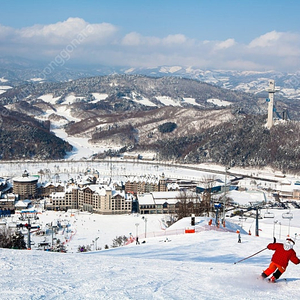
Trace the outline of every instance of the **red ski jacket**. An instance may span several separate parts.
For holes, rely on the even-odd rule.
[[[271,261],[281,266],[285,269],[290,261],[291,261],[295,264],[299,264],[300,262],[299,258],[296,256],[296,252],[292,249],[286,250],[284,249],[284,245],[281,243],[271,243],[266,247],[271,250],[275,250],[275,252],[272,257]]]

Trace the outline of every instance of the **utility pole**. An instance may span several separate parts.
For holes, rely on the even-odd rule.
[[[37,228],[38,229],[41,227],[39,226],[32,226],[30,223],[30,218],[28,218],[28,222],[24,225],[26,227],[28,232],[27,235],[27,249],[30,250],[31,250],[31,229]],[[23,226],[23,225],[21,226],[22,228]],[[18,226],[20,227],[20,225]]]
[[[219,209],[221,206],[220,202],[219,204],[215,204],[216,213],[216,217],[215,222],[216,226],[219,227]]]
[[[224,194],[223,209],[223,218],[222,223],[224,228],[225,226],[225,217],[226,213],[225,209],[226,203],[227,185],[227,172],[230,168],[229,167],[225,167],[225,179],[224,188],[225,186]]]
[[[259,232],[258,217],[258,205],[256,208],[256,236],[259,236]]]
[[[27,248],[29,250],[31,250],[31,238],[30,231],[31,229],[30,218],[28,218],[28,223],[26,224],[25,225],[28,231],[28,235]]]

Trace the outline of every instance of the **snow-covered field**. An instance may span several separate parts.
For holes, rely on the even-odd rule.
[[[278,241],[284,241],[290,229],[290,237],[300,233],[300,210],[291,210],[293,217],[290,223],[281,217],[285,210],[274,210],[275,218],[259,220],[259,237],[254,234],[254,219],[249,218],[241,224],[241,220],[227,218],[226,227],[232,232],[208,230],[207,219],[196,217],[196,233],[183,233],[186,228],[191,229],[190,218],[183,219],[165,230],[162,225],[163,215],[148,215],[146,225],[141,215],[111,216],[80,214],[73,216],[68,212],[65,216],[55,212],[47,212],[40,215],[40,221],[47,222],[54,217],[68,219],[72,224],[71,228],[75,233],[67,247],[68,253],[56,253],[33,250],[18,250],[0,249],[1,286],[0,299],[174,299],[300,299],[299,279],[299,265],[290,264],[280,280],[275,284],[260,280],[258,276],[269,264],[273,251],[265,250],[249,259],[237,262],[263,249],[273,240],[273,232]],[[137,232],[140,237],[140,242],[147,241],[138,245],[134,243],[126,246],[104,250],[93,251],[84,253],[71,252],[79,245],[86,245],[97,237],[97,248],[109,243],[117,236],[122,235],[129,236],[130,232],[135,237]],[[237,226],[243,226],[241,237],[242,242],[238,243],[238,237],[236,231]],[[300,254],[298,242],[293,249]],[[251,227],[252,235],[246,234]]]

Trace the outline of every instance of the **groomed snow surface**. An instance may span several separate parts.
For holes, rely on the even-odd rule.
[[[72,238],[67,246],[68,253],[57,253],[34,250],[20,250],[0,249],[0,267],[1,271],[0,284],[0,299],[7,299],[165,299],[300,299],[300,265],[289,264],[287,271],[281,276],[285,279],[273,284],[259,279],[259,275],[269,264],[273,251],[265,250],[251,258],[235,264],[234,263],[263,249],[273,240],[273,232],[279,241],[284,241],[288,233],[293,237],[300,232],[299,228],[300,210],[290,210],[294,217],[289,221],[281,217],[287,210],[277,210],[274,219],[259,219],[259,236],[255,236],[255,221],[252,217],[242,221],[237,218],[227,218],[226,229],[231,231],[216,231],[214,226],[208,226],[208,218],[196,217],[196,233],[184,233],[186,228],[191,229],[190,218],[186,218],[165,229],[162,215],[146,215],[147,222],[139,215],[106,216],[83,213],[73,213],[44,212],[39,215],[42,224],[58,218],[67,220],[71,224]],[[99,236],[97,247],[103,248],[104,244],[111,244],[113,238],[122,235],[129,236],[130,232],[134,237],[138,232],[141,244],[137,245],[133,243],[125,246],[83,253],[73,251],[79,245],[86,245]],[[240,228],[242,242],[238,243],[236,228]],[[297,241],[294,249],[300,255],[299,245]],[[250,228],[253,235],[247,234]]]

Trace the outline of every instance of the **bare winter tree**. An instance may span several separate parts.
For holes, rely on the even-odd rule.
[[[212,188],[215,186],[216,182],[216,176],[214,175],[206,175],[208,176],[204,176],[201,181],[200,181],[204,189],[204,191],[202,194],[201,209],[200,214],[209,217],[211,212],[215,210],[213,210],[212,195],[213,193]]]
[[[199,196],[195,193],[191,191],[186,190],[182,190],[177,198],[178,200],[176,207],[176,208],[178,219],[182,219],[182,218],[191,216],[192,214],[199,215],[200,205],[200,201]]]

